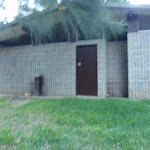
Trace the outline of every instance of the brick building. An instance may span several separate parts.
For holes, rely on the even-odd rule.
[[[150,99],[150,56],[149,58],[150,50],[150,5],[139,5],[119,4],[113,3],[115,4],[108,4],[107,6],[117,19],[126,21],[128,25],[128,32],[116,41],[113,40],[108,42],[104,39],[90,40],[80,40],[76,42],[60,42],[38,45],[32,45],[29,40],[24,40],[26,32],[21,26],[11,22],[11,28],[8,30],[4,29],[0,31],[0,94],[8,94],[23,95],[26,93],[32,93],[36,88],[36,78],[42,76],[44,81],[38,86],[42,86],[42,94],[48,96],[69,96],[84,95],[97,96],[101,98],[108,96],[117,97],[127,97],[135,99]],[[13,34],[15,31],[20,37],[18,41],[13,40]]]

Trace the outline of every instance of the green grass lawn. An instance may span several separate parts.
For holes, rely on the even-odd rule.
[[[21,106],[13,106],[9,100],[0,100],[0,150],[10,149],[27,150],[45,150],[49,149],[56,150],[104,150],[120,149],[125,150],[150,150],[150,101],[142,100],[144,101],[132,101],[124,99],[104,99],[102,100],[70,98],[63,98],[65,99],[56,100],[52,99],[48,100],[37,100],[33,102],[28,103]]]

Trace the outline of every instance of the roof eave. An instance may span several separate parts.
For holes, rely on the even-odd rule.
[[[135,9],[149,9],[150,11],[150,5],[148,4],[138,4],[134,5],[136,4],[124,3],[108,3],[107,2],[106,7],[111,8],[122,8]]]

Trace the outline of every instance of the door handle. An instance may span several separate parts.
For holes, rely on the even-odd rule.
[[[81,62],[78,62],[77,65],[78,66],[80,67],[81,66]]]

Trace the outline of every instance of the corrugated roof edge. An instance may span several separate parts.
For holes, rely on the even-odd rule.
[[[137,4],[123,3],[108,3],[107,2],[106,7],[111,8],[134,8],[132,9],[136,8],[141,9],[139,8],[144,9],[150,9],[150,4]]]

